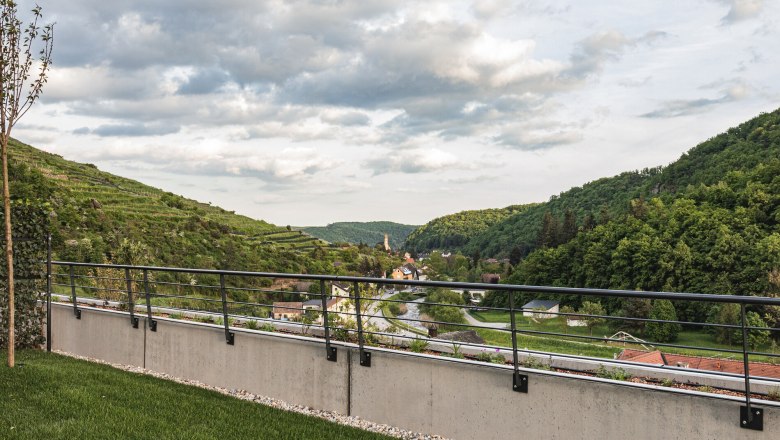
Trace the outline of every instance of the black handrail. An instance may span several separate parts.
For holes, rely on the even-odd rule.
[[[334,331],[356,336],[360,354],[360,365],[371,367],[370,339],[379,336],[413,339],[412,333],[396,335],[367,326],[374,319],[385,319],[394,326],[393,322],[413,323],[419,326],[448,326],[452,328],[487,328],[510,334],[513,374],[513,390],[528,392],[528,376],[521,373],[518,353],[545,354],[549,353],[519,348],[518,334],[540,337],[550,336],[573,343],[575,339],[608,342],[639,343],[613,338],[518,328],[516,312],[591,319],[621,320],[644,323],[664,323],[741,330],[741,349],[719,348],[645,341],[641,343],[661,347],[708,351],[742,355],[743,374],[698,370],[702,374],[744,378],[745,400],[746,406],[742,408],[740,426],[752,429],[762,429],[762,411],[751,404],[750,380],[761,377],[750,375],[749,355],[780,357],[778,354],[749,350],[749,331],[780,331],[780,329],[750,326],[746,318],[746,306],[780,306],[780,298],[750,296],[620,290],[440,281],[405,280],[351,276],[237,271],[148,266],[140,266],[53,261],[47,260],[48,283],[48,301],[51,302],[52,286],[69,287],[74,314],[80,318],[77,289],[100,290],[127,294],[132,322],[137,321],[133,296],[131,271],[141,272],[146,305],[146,313],[150,330],[157,331],[151,298],[163,298],[197,300],[221,304],[221,310],[212,314],[221,314],[227,343],[233,345],[235,340],[231,327],[231,317],[246,317],[238,313],[230,313],[230,307],[242,306],[292,310],[291,314],[304,315],[308,310],[305,306],[296,307],[228,299],[228,292],[241,291],[254,294],[294,294],[318,297],[322,324],[297,324],[306,327],[323,328],[327,359],[336,362],[336,349],[331,344]],[[371,298],[361,295],[361,285],[368,283],[377,285],[480,290],[509,293],[509,308],[492,307],[488,309],[508,312],[511,320],[505,328],[420,318],[387,317],[375,303],[383,301],[389,303],[413,303],[407,299]],[[623,317],[610,315],[539,311],[516,308],[516,292],[527,292],[539,294],[572,295],[599,297],[656,299],[739,304],[741,313],[741,319],[738,325],[686,321]],[[226,286],[226,277],[242,277],[311,280],[319,282],[319,292],[293,292],[253,287]],[[211,286],[150,280],[152,272],[215,275],[219,277],[219,286]],[[207,298],[159,293],[158,288],[168,286],[217,290],[220,298]],[[78,275],[74,272],[76,267],[110,269],[124,272],[124,277]],[[94,279],[103,282],[124,281],[127,289],[76,285],[76,279]],[[347,296],[327,294],[326,282],[349,284],[353,289]],[[69,284],[53,283],[52,265],[67,267]],[[330,322],[329,315],[353,317],[357,328],[350,328]],[[329,310],[331,299],[352,301],[355,310]],[[425,303],[432,307],[450,307],[464,310],[470,306],[441,303]],[[557,353],[556,356],[604,361],[598,358]],[[460,345],[489,348],[495,346],[455,341]],[[630,361],[612,360],[606,362],[625,365],[636,365]],[[686,369],[668,365],[669,370],[677,371]],[[254,317],[261,321],[279,321]],[[172,310],[176,307],[161,306]]]

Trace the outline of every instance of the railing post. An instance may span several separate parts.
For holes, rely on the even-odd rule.
[[[130,321],[133,328],[138,328],[139,324],[139,319],[135,315],[135,304],[133,296],[132,285],[132,281],[130,275],[130,269],[125,267],[125,275],[126,285],[128,297],[128,304],[130,317]]]
[[[228,345],[234,345],[235,338],[234,337],[234,333],[230,332],[229,325],[228,308],[227,301],[227,297],[225,285],[225,275],[220,273],[220,289],[222,304],[223,319],[225,334],[226,341]]]
[[[364,350],[364,337],[362,325],[362,319],[360,309],[360,296],[359,283],[354,281],[353,286],[355,297],[356,322],[357,324],[358,338],[360,357],[360,365],[366,367],[371,367],[371,353]]]
[[[745,393],[746,405],[740,408],[740,425],[742,428],[763,431],[763,409],[752,407],[751,403],[750,390],[749,355],[749,345],[748,332],[746,318],[746,305],[741,302],[741,324],[742,336],[743,364],[745,383]]]
[[[47,266],[46,270],[47,276],[47,284],[46,311],[47,309],[46,318],[47,328],[46,345],[47,351],[50,352],[52,348],[51,312],[52,296],[52,263],[51,240],[51,234],[47,234]]]
[[[517,392],[528,393],[528,376],[520,374],[519,367],[517,343],[515,305],[514,291],[509,291],[509,297],[511,334],[512,347],[513,361],[513,390]]]
[[[143,281],[145,297],[147,309],[147,315],[149,323],[149,329],[154,332],[158,331],[157,330],[157,321],[153,319],[151,304],[151,296],[149,283],[148,278],[148,270],[143,268]]]
[[[81,311],[78,307],[76,292],[75,278],[74,271],[74,266],[69,264],[69,273],[71,292],[71,298],[72,298],[74,314],[77,319],[81,319]]]
[[[327,360],[333,362],[337,362],[337,355],[336,348],[331,346],[328,317],[328,301],[326,297],[326,287],[325,280],[320,280],[320,289],[322,308],[322,317],[323,321]]]

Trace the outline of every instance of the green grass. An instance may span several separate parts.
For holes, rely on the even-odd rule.
[[[510,323],[510,313],[508,312],[493,310],[477,311],[468,311],[469,314],[476,319],[481,322],[492,323]],[[521,313],[516,313],[516,322],[518,322],[521,317]]]
[[[529,335],[517,334],[517,340],[518,348],[531,350],[565,354],[570,354],[612,359],[614,355],[620,352],[622,348],[618,347],[609,346],[605,344],[585,343],[550,337],[540,337]],[[485,344],[499,346],[508,347],[512,347],[510,333],[506,331],[484,329],[480,329],[476,332],[485,340]]]
[[[233,398],[215,392],[116,369],[45,352],[26,350],[17,353],[18,368],[6,368],[5,357],[0,356],[0,438],[5,439],[204,439],[384,439],[388,437],[336,424],[319,419],[288,412]]]

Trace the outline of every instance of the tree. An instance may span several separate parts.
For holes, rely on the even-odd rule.
[[[523,255],[523,252],[520,246],[514,246],[509,256],[509,261],[512,266],[516,266],[522,259]]]
[[[12,0],[0,0],[0,41],[2,53],[0,60],[0,78],[2,82],[0,86],[0,142],[2,162],[4,212],[5,216],[5,242],[6,246],[8,310],[8,367],[15,367],[15,317],[13,255],[8,164],[8,147],[13,127],[21,119],[40,96],[50,67],[53,41],[53,24],[39,25],[39,21],[42,17],[42,9],[38,5],[33,9],[31,22],[25,25],[17,16],[17,4]],[[39,39],[42,45],[36,57],[34,47]]]
[[[652,307],[650,299],[632,298],[624,300],[621,315],[627,318],[647,319],[650,315]],[[642,331],[645,327],[646,323],[643,321],[626,320],[621,323],[621,327],[625,328],[632,332]]]
[[[584,301],[578,313],[585,315],[605,315],[605,311],[602,305],[598,302],[594,302]],[[601,318],[593,316],[582,316],[581,319],[585,321],[588,328],[592,337],[594,327],[601,324],[605,322],[605,318]]]
[[[646,327],[646,331],[651,341],[662,343],[671,342],[675,341],[679,332],[681,331],[681,324],[669,323],[647,322]],[[670,300],[654,300],[650,314],[650,319],[670,321],[677,321],[677,316],[675,308],[673,304]]]
[[[560,243],[567,243],[577,235],[578,231],[576,221],[576,216],[571,209],[567,209],[564,216],[564,221],[561,228],[560,239]]]

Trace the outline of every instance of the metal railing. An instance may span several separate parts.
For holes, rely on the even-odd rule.
[[[563,322],[566,333],[545,327],[541,322],[550,317],[641,324],[670,324],[700,329],[714,328],[741,334],[739,347],[730,346],[677,344],[669,342],[640,341],[642,344],[678,350],[726,354],[741,357],[742,373],[690,368],[674,365],[654,366],[673,371],[695,371],[700,374],[744,380],[745,406],[741,407],[740,427],[763,430],[763,410],[752,405],[751,380],[780,383],[780,377],[750,375],[750,356],[780,360],[780,355],[750,347],[750,332],[776,332],[780,329],[750,326],[746,315],[749,307],[780,307],[780,299],[767,297],[616,290],[499,284],[409,280],[346,276],[235,271],[48,261],[48,308],[53,297],[66,298],[72,304],[74,316],[81,320],[80,304],[91,299],[129,311],[130,325],[138,329],[137,309],[143,308],[150,331],[158,331],[155,316],[184,314],[195,319],[215,321],[223,326],[227,344],[234,345],[236,327],[257,328],[258,323],[296,329],[304,334],[314,328],[323,339],[327,360],[337,362],[337,349],[331,343],[336,340],[356,341],[360,354],[360,366],[371,367],[371,345],[400,343],[416,350],[429,343],[452,344],[452,356],[463,346],[481,350],[477,358],[513,364],[513,390],[527,394],[529,387],[527,369],[520,356],[544,355],[567,359],[597,361],[603,364],[638,367],[636,362],[548,350],[522,349],[519,337],[542,344],[567,344],[571,346],[614,352],[614,344],[630,344],[625,339],[568,332],[567,322]],[[729,304],[740,305],[740,323],[730,324],[616,316],[612,314],[592,314],[522,309],[516,304],[517,294],[590,298],[624,298]],[[456,289],[491,292],[495,295],[507,295],[507,307],[480,307],[480,311],[499,312],[509,315],[507,325],[480,323],[468,318],[472,305],[429,301],[425,296],[428,289]],[[473,330],[496,341],[508,340],[506,344],[442,340],[431,329]],[[392,304],[403,304],[408,308],[427,308],[431,316],[402,314],[385,316]],[[295,289],[287,280],[312,283],[307,290]],[[529,328],[519,325],[518,312]],[[143,295],[143,304],[139,304],[137,295]]]

